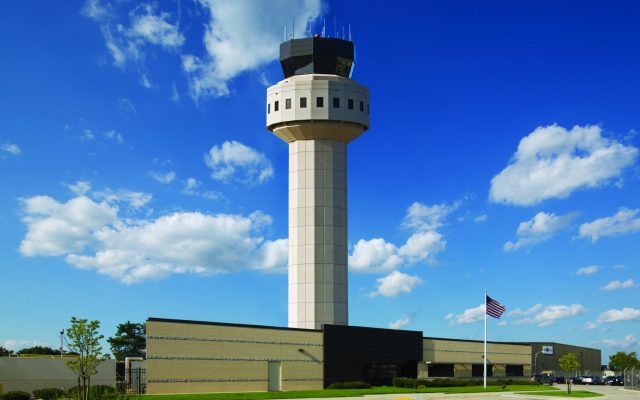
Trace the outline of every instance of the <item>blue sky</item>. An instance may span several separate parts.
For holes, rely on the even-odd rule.
[[[254,1],[89,2],[4,2],[0,14],[0,88],[0,263],[2,274],[0,344],[14,349],[34,344],[57,345],[57,335],[73,315],[102,321],[102,334],[112,336],[118,323],[160,317],[286,326],[287,320],[287,146],[265,129],[265,89],[282,78],[277,58],[285,24],[299,36],[320,32],[324,17],[331,35],[350,23],[358,55],[353,78],[371,91],[371,129],[349,146],[350,324],[422,330],[426,336],[482,339],[481,306],[484,288],[509,309],[501,321],[489,321],[490,340],[563,342],[603,348],[603,358],[617,350],[640,351],[640,265],[638,261],[640,222],[640,97],[640,49],[637,23],[640,7],[634,2],[479,2],[457,1],[387,2]]]

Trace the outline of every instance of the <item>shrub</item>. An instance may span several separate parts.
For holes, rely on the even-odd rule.
[[[33,391],[33,396],[36,398],[44,399],[45,400],[56,400],[64,395],[64,391],[58,388],[44,388],[42,389],[38,389]]]
[[[326,388],[330,389],[364,389],[371,388],[371,385],[369,383],[361,381],[350,381],[346,382],[339,382],[331,384]]]
[[[89,398],[92,400],[112,400],[117,399],[118,396],[115,388],[111,386],[107,385],[96,385],[90,387],[89,392]],[[79,399],[82,397],[81,394],[82,389],[76,386],[70,388],[67,392],[67,397],[74,399]]]
[[[29,400],[31,397],[30,393],[29,393],[22,391],[10,391],[0,396],[0,399],[5,400]]]
[[[394,377],[392,383],[394,387],[407,388],[413,388],[415,384],[416,380],[417,379],[405,377]]]

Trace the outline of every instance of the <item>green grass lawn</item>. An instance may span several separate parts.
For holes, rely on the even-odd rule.
[[[523,394],[531,395],[550,396],[558,397],[577,398],[598,397],[603,396],[602,394],[586,391],[572,391],[570,395],[566,393],[566,389],[561,391],[559,390],[557,391],[548,392],[546,391],[529,391]]]
[[[283,399],[304,398],[341,397],[355,397],[374,394],[397,394],[420,393],[480,393],[485,391],[482,386],[446,387],[438,388],[434,387],[422,389],[402,388],[384,386],[367,389],[331,389],[307,391],[263,392],[231,393],[187,394],[149,395],[144,395],[144,400],[241,400]],[[519,391],[519,392],[540,390],[540,386],[536,385],[512,385],[506,387],[505,391]],[[488,386],[486,392],[501,392],[504,390],[499,386]],[[558,390],[550,387],[550,391]]]

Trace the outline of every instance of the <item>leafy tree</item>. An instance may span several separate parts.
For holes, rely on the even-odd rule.
[[[37,346],[39,345],[28,348],[24,348],[16,352],[17,355],[26,355],[30,354],[45,355],[59,355],[61,350],[57,349],[57,350],[50,347],[44,346]]]
[[[11,356],[13,353],[13,351],[5,348],[2,346],[0,346],[0,357]]]
[[[66,361],[67,366],[78,376],[82,384],[81,389],[81,400],[88,400],[90,381],[90,377],[96,374],[98,365],[104,360],[104,355],[102,355],[102,348],[99,341],[105,337],[97,332],[101,324],[97,320],[91,321],[71,317],[71,327],[66,329],[67,345],[70,351],[78,354],[76,358]]]
[[[630,368],[634,367],[639,368],[640,366],[640,359],[639,361],[636,352],[631,352],[627,353],[621,351],[609,356],[609,368],[617,373],[623,372],[626,368]]]
[[[125,323],[119,324],[115,336],[107,339],[110,345],[112,354],[116,360],[123,360],[127,357],[145,357],[144,349],[146,348],[146,340],[145,336],[146,332],[146,325],[143,323],[133,323],[128,321]]]
[[[567,387],[567,393],[571,395],[571,380],[570,373],[577,371],[581,368],[581,363],[577,359],[577,355],[574,353],[568,353],[558,358],[559,367],[567,373],[566,379]]]

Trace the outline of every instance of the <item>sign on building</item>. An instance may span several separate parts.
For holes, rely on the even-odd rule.
[[[550,355],[554,355],[553,346],[547,345],[543,345],[542,348],[542,354]]]

